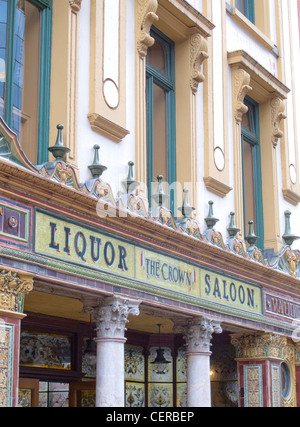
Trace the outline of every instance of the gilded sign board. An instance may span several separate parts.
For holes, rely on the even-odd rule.
[[[262,314],[262,307],[261,288],[201,267],[184,261],[177,257],[172,257],[134,245],[131,243],[100,232],[95,229],[57,217],[42,211],[36,210],[35,217],[35,252],[49,257],[105,272],[107,272],[143,283],[148,285],[150,293],[152,288],[157,287],[211,302],[221,305],[258,314]]]

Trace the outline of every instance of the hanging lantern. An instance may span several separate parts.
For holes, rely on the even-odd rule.
[[[160,344],[160,330],[161,324],[158,324],[159,334],[159,348],[156,350],[157,354],[155,360],[150,364],[155,365],[155,371],[159,374],[164,374],[166,371],[167,365],[171,363],[170,361],[166,360],[165,356],[164,355],[164,351]]]

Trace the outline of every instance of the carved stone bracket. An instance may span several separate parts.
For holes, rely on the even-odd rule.
[[[287,338],[279,335],[273,334],[247,334],[245,335],[233,335],[231,339],[231,343],[236,347],[236,355],[238,359],[251,359],[270,358],[283,359],[283,352],[287,342]]]
[[[81,6],[82,0],[69,0],[70,7],[74,13],[76,13],[80,11],[81,10]]]
[[[191,76],[190,82],[191,88],[193,93],[196,93],[198,89],[199,83],[201,83],[206,79],[202,72],[202,65],[204,61],[209,57],[208,53],[208,48],[206,39],[199,34],[196,33],[191,35],[190,40],[190,54]]]
[[[285,105],[283,101],[278,97],[274,97],[271,101],[271,105],[272,125],[272,142],[274,147],[276,147],[278,143],[278,139],[282,138],[283,134],[283,133],[280,128],[280,123],[282,119],[286,119],[285,109]]]
[[[140,314],[139,310],[140,300],[133,300],[120,296],[109,297],[104,298],[100,306],[93,309],[93,313],[96,324],[97,335],[99,339],[104,338],[124,339],[126,330],[126,325],[129,321],[127,316],[132,315],[136,316]]]
[[[0,273],[0,309],[3,310],[18,313],[23,313],[24,296],[28,293],[33,290],[33,278],[30,274],[24,273],[19,273],[11,271],[2,270]]]
[[[248,107],[244,103],[244,98],[252,89],[250,85],[250,75],[244,70],[240,68],[233,70],[234,75],[233,78],[233,98],[234,114],[236,122],[240,123],[244,114],[248,111]]]
[[[218,334],[222,333],[222,329],[220,323],[208,318],[202,317],[204,318],[195,318],[187,320],[186,324],[177,323],[174,328],[175,331],[183,333],[187,348],[187,353],[210,353],[211,341],[213,333],[217,333]]]
[[[136,36],[137,42],[137,49],[140,57],[146,57],[148,48],[154,44],[154,39],[150,35],[150,30],[153,22],[158,20],[158,17],[156,13],[158,6],[158,0],[138,0],[137,5],[137,32]]]

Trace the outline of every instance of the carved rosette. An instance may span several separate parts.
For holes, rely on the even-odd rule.
[[[231,343],[235,346],[236,350],[236,355],[238,359],[251,359],[270,358],[283,359],[284,354],[283,353],[287,343],[287,338],[276,334],[251,334],[247,335],[233,335],[231,339]]]
[[[113,339],[125,339],[126,325],[129,322],[128,317],[130,315],[139,316],[139,306],[142,301],[134,300],[119,296],[115,296],[104,298],[101,305],[93,309],[93,313],[96,324],[97,335],[98,339],[108,338]]]
[[[250,75],[243,69],[240,68],[233,71],[234,74],[233,79],[233,93],[234,113],[236,122],[240,123],[244,114],[248,111],[248,107],[244,103],[244,98],[252,89],[250,85]]]
[[[18,313],[23,313],[23,307],[24,299],[25,295],[32,291],[33,287],[33,279],[31,275],[27,274],[20,274],[15,272],[3,270],[0,273],[0,309],[3,310]]]
[[[285,108],[285,106],[284,101],[277,97],[275,97],[270,101],[271,105],[272,127],[272,142],[274,147],[276,147],[278,143],[278,139],[282,138],[283,134],[283,133],[280,128],[280,124],[281,120],[286,119]]]
[[[186,324],[177,324],[174,328],[175,331],[183,333],[184,338],[186,342],[187,349],[187,353],[205,353],[210,354],[211,340],[214,333],[218,334],[222,333],[222,329],[220,323],[208,318],[198,318],[188,319]]]
[[[138,0],[137,3],[137,17],[136,15],[137,23],[136,22],[137,30],[136,36],[137,44],[137,49],[140,57],[146,57],[148,48],[154,44],[154,39],[150,35],[150,30],[153,23],[159,19],[156,13],[158,6],[158,0]]]
[[[199,34],[195,32],[190,38],[190,54],[191,76],[190,83],[192,91],[195,95],[198,89],[199,83],[201,83],[205,80],[205,76],[202,72],[202,65],[204,61],[209,57],[208,53],[208,48],[206,39]]]

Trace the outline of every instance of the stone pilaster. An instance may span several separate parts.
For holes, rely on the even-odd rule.
[[[184,324],[176,324],[175,328],[178,332],[182,332],[185,340],[187,349],[186,353],[187,359],[187,407],[210,407],[211,405],[210,367],[210,359],[211,351],[210,351],[212,335],[215,333],[221,333],[222,331],[220,323],[204,317],[190,319]]]
[[[23,308],[25,295],[33,289],[33,276],[26,274],[0,268],[0,407],[16,407],[18,403],[19,356],[19,339],[21,318],[25,317],[23,313]]]
[[[139,315],[139,306],[142,301],[136,300],[132,300],[121,296],[105,297],[100,305],[92,310],[96,324],[97,338],[95,338],[97,345],[97,366],[96,389],[96,407],[124,407],[124,345],[126,341],[125,334],[129,315]]]
[[[239,395],[239,403],[241,407],[281,407],[281,365],[284,356],[284,352],[287,342],[287,338],[276,334],[265,334],[255,334],[233,335],[231,342],[235,346],[237,359],[240,390]]]

